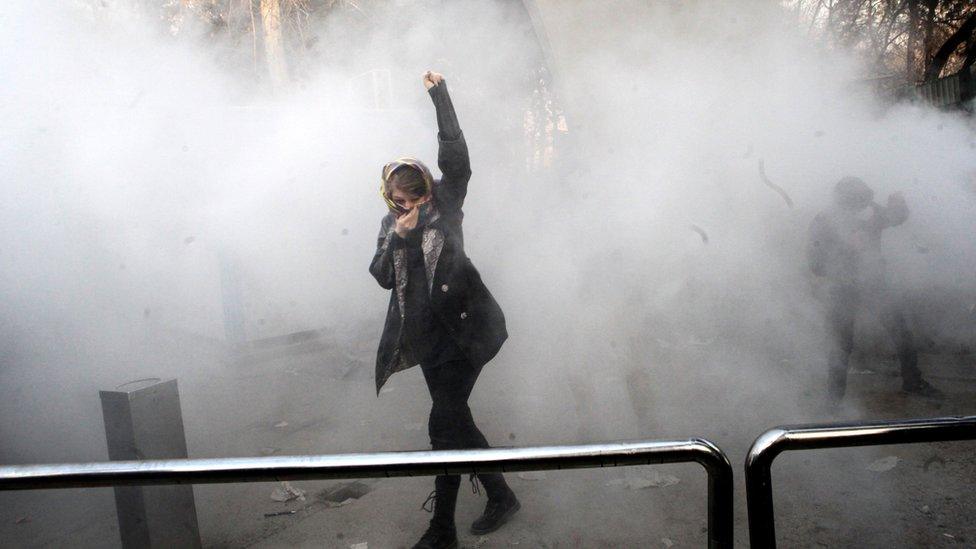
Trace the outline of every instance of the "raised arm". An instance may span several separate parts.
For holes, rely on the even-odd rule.
[[[392,289],[395,283],[395,279],[393,259],[393,253],[396,239],[392,215],[387,215],[382,221],[380,230],[377,241],[377,248],[370,266],[370,272],[374,277],[382,288],[387,289]]]
[[[880,235],[883,230],[892,227],[900,225],[907,220],[909,213],[907,205],[903,196],[901,193],[894,193],[889,196],[886,207],[873,202],[869,205],[873,212],[872,217],[868,220],[867,225],[876,235]]]
[[[885,227],[891,227],[900,225],[908,219],[909,213],[908,207],[903,195],[899,192],[889,195],[887,202],[887,207],[883,209],[883,219]]]
[[[452,209],[460,210],[463,204],[471,172],[468,151],[445,81],[442,75],[428,71],[424,76],[424,83],[435,107],[438,130],[438,166],[443,174],[438,199],[438,207],[443,210]]]

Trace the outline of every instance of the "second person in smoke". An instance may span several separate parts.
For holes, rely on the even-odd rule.
[[[912,334],[900,305],[887,287],[884,261],[881,249],[881,234],[884,229],[902,224],[908,217],[908,209],[903,197],[898,193],[890,195],[886,207],[873,202],[873,190],[857,177],[845,177],[836,184],[833,193],[833,205],[816,216],[811,225],[808,253],[810,267],[814,275],[825,279],[827,288],[827,326],[831,346],[828,356],[828,394],[834,402],[840,401],[845,394],[849,356],[853,350],[855,319],[858,311],[867,308],[880,315],[881,321],[895,346],[901,370],[903,392],[930,397],[943,397],[942,393],[924,380],[918,367],[918,355]]]
[[[443,175],[437,182],[423,163],[411,158],[402,158],[383,166],[381,194],[391,211],[383,218],[370,271],[382,287],[392,292],[376,361],[376,385],[377,393],[392,374],[419,364],[433,402],[428,424],[431,443],[434,450],[488,448],[489,444],[474,422],[467,400],[484,365],[494,357],[507,337],[504,314],[465,253],[462,226],[464,201],[471,173],[468,152],[443,76],[429,71],[422,78],[435,107],[439,140],[438,165]],[[414,549],[458,547],[454,516],[460,480],[459,475],[442,475],[435,478],[435,489],[427,499],[433,502],[434,515],[429,527]],[[479,536],[501,527],[521,506],[501,474],[479,474],[478,478],[487,491],[488,502],[483,515],[472,524],[471,532]]]

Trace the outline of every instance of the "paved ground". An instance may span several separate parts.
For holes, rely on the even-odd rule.
[[[741,470],[746,448],[760,431],[777,424],[840,418],[925,417],[975,413],[976,391],[972,357],[924,356],[923,367],[950,396],[943,404],[902,396],[892,362],[870,358],[854,367],[847,407],[827,413],[819,396],[820,373],[803,366],[816,360],[799,354],[748,366],[760,375],[745,377],[740,370],[757,349],[721,346],[714,342],[691,345],[679,358],[672,354],[667,367],[605,372],[598,376],[560,376],[542,367],[530,372],[512,358],[523,354],[517,345],[501,354],[482,376],[471,403],[476,418],[490,440],[500,445],[527,445],[645,437],[663,439],[696,435],[710,438],[728,452],[736,472],[736,541],[748,546]],[[242,360],[195,348],[183,351],[212,366],[186,373],[180,382],[189,449],[193,457],[303,454],[426,448],[426,415],[429,402],[419,370],[397,374],[379,398],[374,397],[370,345],[349,346],[323,340],[298,354],[280,356],[272,352]],[[778,459],[774,470],[778,533],[783,546],[865,547],[976,546],[975,442],[788,453]],[[524,508],[505,529],[482,538],[466,534],[466,527],[480,512],[485,500],[463,483],[458,512],[464,547],[701,547],[705,542],[705,476],[698,465],[554,472],[509,476]],[[349,482],[295,482],[307,495],[305,501],[275,502],[269,497],[276,484],[197,486],[195,491],[201,536],[206,547],[349,547],[366,542],[370,548],[407,547],[423,532],[429,516],[419,508],[432,484],[429,478],[364,480],[368,493],[339,505],[326,501]],[[112,490],[0,493],[0,537],[5,547],[118,547]],[[79,459],[105,459],[99,417],[83,433],[94,448]],[[666,484],[671,486],[634,488],[645,480]],[[520,380],[525,389],[515,390],[511,380]],[[296,514],[264,517],[288,509]],[[84,413],[98,412],[88,403]]]

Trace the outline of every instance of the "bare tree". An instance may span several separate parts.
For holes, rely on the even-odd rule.
[[[976,3],[971,0],[783,0],[782,4],[792,19],[796,20],[802,30],[831,47],[848,49],[859,53],[870,62],[872,73],[884,75],[899,74],[906,83],[935,78],[946,69],[956,70],[976,57],[973,33],[965,23],[976,13]]]
[[[263,33],[264,50],[267,67],[273,89],[277,90],[283,87],[287,79],[288,74],[286,60],[282,44],[281,21],[281,10],[279,0],[260,0],[260,11]]]
[[[974,36],[974,31],[976,31],[976,11],[973,11],[962,24],[943,44],[935,54],[933,58],[929,64],[924,76],[925,80],[929,80],[938,78],[949,61],[951,57],[962,44],[969,42],[972,47]]]

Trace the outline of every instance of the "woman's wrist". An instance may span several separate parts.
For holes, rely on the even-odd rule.
[[[451,100],[445,87],[446,84],[443,82],[429,91],[434,104],[439,134],[442,140],[451,141],[460,137],[461,131],[457,116]]]

